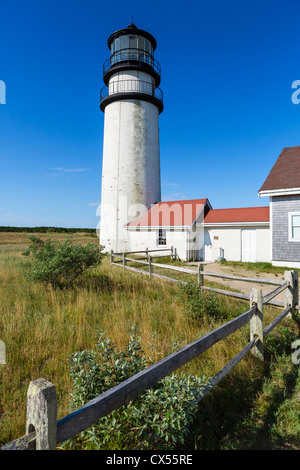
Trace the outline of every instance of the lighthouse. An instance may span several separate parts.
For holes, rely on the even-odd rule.
[[[161,67],[153,55],[157,45],[155,38],[148,32],[137,28],[134,24],[130,24],[127,28],[116,31],[108,39],[108,46],[110,50],[110,56],[103,64],[103,80],[105,85],[100,92],[100,108],[104,113],[104,129],[102,175],[100,237],[100,244],[104,246],[106,251],[122,252],[129,249],[128,231],[124,229],[126,225],[149,210],[155,203],[161,200],[160,158],[159,141],[159,116],[163,109],[163,93],[159,87],[161,78]]]

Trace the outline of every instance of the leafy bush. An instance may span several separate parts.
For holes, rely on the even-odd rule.
[[[74,245],[69,237],[64,243],[54,242],[50,239],[44,241],[32,234],[29,238],[32,242],[28,249],[24,254],[32,256],[32,261],[25,271],[25,275],[28,280],[48,282],[54,287],[61,287],[70,286],[77,277],[87,270],[101,263],[102,258],[101,247],[97,248],[91,242],[85,246],[78,244]]]
[[[152,388],[146,391],[135,400],[114,411],[107,416],[99,420],[96,424],[64,444],[66,448],[95,449],[171,449],[178,444],[183,442],[189,431],[189,427],[195,418],[196,408],[194,401],[194,395],[200,392],[205,382],[203,377],[179,375],[172,375],[162,380]],[[71,409],[74,410],[109,389],[144,369],[152,363],[151,357],[145,355],[141,347],[141,340],[137,335],[133,326],[128,344],[123,351],[118,350],[111,340],[106,337],[104,331],[100,332],[99,338],[94,350],[78,352],[71,356],[71,374],[73,378],[73,387]]]
[[[217,295],[213,292],[204,291],[195,283],[190,281],[186,284],[180,284],[178,294],[181,301],[183,302],[186,314],[190,319],[195,320],[202,318],[202,319],[206,316],[211,318],[216,316],[220,317],[220,304]]]

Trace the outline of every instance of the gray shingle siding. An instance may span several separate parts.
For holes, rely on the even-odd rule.
[[[292,196],[275,196],[271,198],[272,204],[272,257],[274,261],[300,261],[300,242],[289,242],[289,212],[300,212],[300,195],[294,195]]]

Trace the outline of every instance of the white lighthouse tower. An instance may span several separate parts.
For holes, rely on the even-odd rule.
[[[108,46],[111,52],[109,59],[103,65],[103,78],[105,85],[100,94],[100,109],[105,112],[104,129],[101,208],[100,233],[100,244],[105,246],[105,251],[115,250],[115,252],[129,250],[128,233],[123,226],[145,212],[154,204],[161,200],[160,161],[159,140],[159,115],[163,109],[163,94],[159,87],[160,81],[160,65],[154,58],[154,51],[156,47],[156,39],[150,34],[132,24],[126,28],[116,31],[108,38]]]

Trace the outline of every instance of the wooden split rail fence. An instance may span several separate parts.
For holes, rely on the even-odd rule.
[[[168,255],[157,255],[151,254],[156,252],[167,251],[171,252],[171,258],[177,258],[176,249],[174,250],[172,246],[171,249],[160,250],[149,250],[134,252],[115,253],[111,252],[110,257],[110,263],[117,266],[120,266],[129,270],[170,281],[176,283],[186,283],[184,281],[173,278],[154,272],[154,268],[157,268],[174,271],[184,274],[188,274],[198,277],[198,284],[205,290],[210,290],[220,294],[226,295],[244,300],[250,300],[250,295],[204,286],[204,276],[213,277],[231,280],[278,286],[279,293],[285,288],[282,288],[283,282],[278,280],[254,278],[251,278],[239,276],[228,275],[204,271],[204,266],[200,263],[197,271],[184,267],[154,262],[153,260],[157,258],[164,258]],[[128,263],[137,263],[143,265],[148,266],[147,270],[137,268],[129,265]],[[280,302],[269,299],[269,303],[274,306],[283,307],[285,302]],[[145,257],[131,258],[128,255],[145,253]]]
[[[27,405],[26,434],[22,437],[1,447],[0,450],[54,450],[58,444],[71,438],[89,427],[108,414],[133,400],[161,380],[206,351],[215,344],[224,339],[250,322],[250,340],[241,351],[222,368],[207,384],[204,390],[195,397],[196,404],[221,381],[249,352],[260,360],[264,360],[264,338],[288,315],[295,316],[298,308],[298,271],[285,271],[284,282],[264,280],[265,283],[279,285],[271,292],[263,297],[261,289],[252,289],[251,294],[247,297],[250,301],[249,310],[163,359],[140,372],[100,395],[65,417],[57,421],[57,399],[55,387],[52,383],[44,379],[39,379],[30,383],[27,394]],[[285,297],[284,308],[276,318],[267,326],[263,328],[263,308],[265,304],[270,304],[273,298],[285,290]],[[203,289],[203,275],[216,275],[199,269],[198,274],[199,283]],[[150,268],[157,264],[149,262],[149,274],[153,275]],[[190,271],[194,274],[191,270],[180,268],[180,272]],[[127,261],[127,256],[122,255],[123,263]],[[263,279],[255,279],[256,282],[262,283]],[[249,277],[242,280],[250,281]],[[172,265],[172,269],[179,268]],[[229,277],[237,279],[234,275]],[[136,262],[136,259],[130,260]]]

